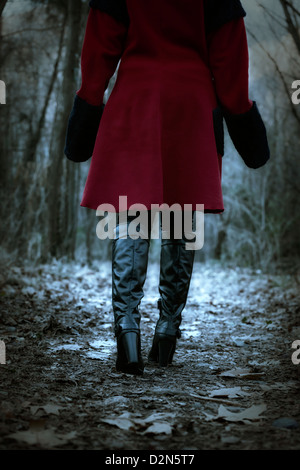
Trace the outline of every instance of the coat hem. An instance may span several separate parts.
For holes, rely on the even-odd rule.
[[[210,209],[211,208],[206,209],[205,207],[204,212],[205,213],[218,214],[222,214],[225,210],[224,208]],[[82,203],[81,202],[80,207],[91,209],[96,211],[100,205],[95,206],[92,204]],[[149,208],[149,205],[145,204],[145,208],[146,206],[147,210],[151,210],[151,204]],[[108,206],[107,210],[108,208],[107,212],[118,212],[116,211],[110,211]],[[195,205],[192,205],[194,210]]]

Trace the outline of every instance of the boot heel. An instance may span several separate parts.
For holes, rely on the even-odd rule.
[[[167,367],[170,362],[171,364],[171,360],[173,355],[174,347],[174,343],[171,339],[165,338],[164,339],[160,339],[158,345],[159,353],[159,366],[162,367]]]
[[[134,332],[127,332],[120,337],[118,341],[118,351],[116,365],[116,369],[119,371],[135,375],[143,375],[144,366],[141,355],[140,350],[139,335]]]
[[[139,360],[138,353],[138,336],[136,333],[132,332],[128,332],[123,335],[122,340],[123,345],[125,352],[128,364],[138,364]]]

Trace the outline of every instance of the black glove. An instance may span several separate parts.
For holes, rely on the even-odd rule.
[[[100,106],[94,106],[89,104],[77,95],[76,94],[74,101],[73,108],[70,115],[68,123],[64,153],[66,157],[74,162],[84,162],[90,159],[92,155],[98,130],[104,107],[104,104]]]
[[[266,130],[264,123],[257,107],[256,102],[253,102],[253,106],[250,110],[243,114],[235,115],[224,113],[224,116],[228,131],[232,141],[237,151],[244,161],[246,165],[250,168],[256,169],[266,164],[270,157],[270,153]]]

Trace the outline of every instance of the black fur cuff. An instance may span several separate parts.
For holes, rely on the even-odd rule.
[[[74,162],[84,162],[91,158],[93,151],[98,130],[104,107],[104,105],[100,106],[94,106],[89,104],[77,95],[76,94],[74,101],[73,108],[70,115],[68,123],[64,153],[68,159]]]
[[[266,130],[264,123],[257,107],[256,102],[254,102],[252,107],[247,113],[236,115],[223,113],[230,137],[236,149],[248,167],[255,169],[264,165],[270,159],[270,153]]]
[[[246,13],[242,6],[240,0],[205,0],[204,2],[205,22],[206,32],[209,33],[218,29],[227,23],[231,21],[236,19],[245,17]]]
[[[117,20],[122,22],[126,25],[130,24],[129,23],[129,17],[126,2],[126,0],[91,0],[88,5],[92,8],[97,9],[108,14],[113,17]]]

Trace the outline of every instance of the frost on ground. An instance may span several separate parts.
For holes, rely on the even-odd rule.
[[[0,338],[5,344],[6,364],[0,364],[0,449],[73,449],[147,450],[290,449],[300,449],[300,366],[292,362],[292,343],[300,338],[299,278],[284,274],[270,275],[243,269],[222,267],[218,264],[196,264],[182,326],[182,338],[179,342],[173,365],[164,370],[146,363],[144,376],[134,377],[115,372],[115,340],[113,335],[111,301],[111,268],[109,263],[101,263],[98,269],[54,261],[51,265],[3,268],[0,280]],[[154,262],[149,268],[141,310],[142,350],[146,362],[158,313],[156,306],[158,295],[158,267]]]

